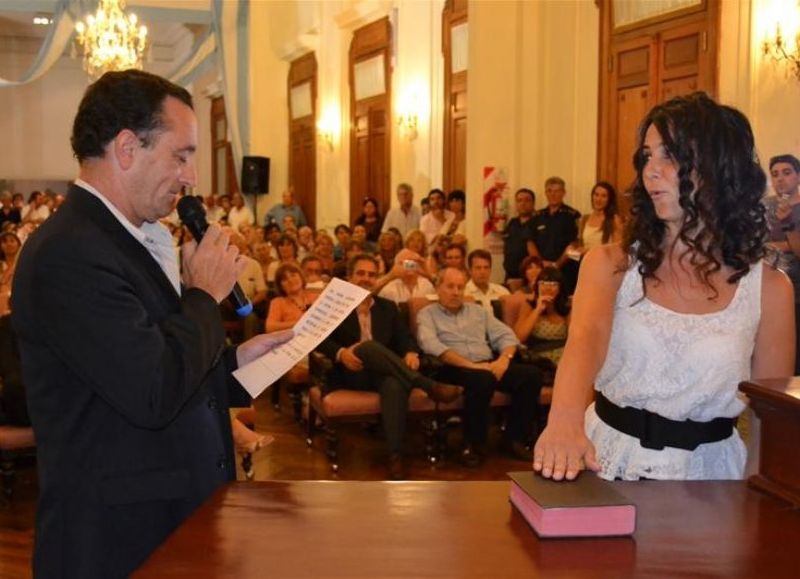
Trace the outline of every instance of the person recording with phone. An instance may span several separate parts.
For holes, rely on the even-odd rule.
[[[425,297],[436,292],[431,282],[420,274],[424,267],[423,259],[412,250],[403,249],[398,254],[395,260],[395,264],[386,277],[390,279],[379,291],[378,296],[391,300],[397,304],[406,302],[413,297]]]
[[[189,92],[167,80],[141,71],[108,72],[86,90],[74,121],[71,142],[80,172],[61,209],[31,236],[21,253],[14,284],[13,322],[18,335],[31,418],[38,447],[39,496],[33,564],[36,577],[126,577],[193,511],[222,484],[235,478],[229,406],[250,404],[249,397],[231,375],[231,370],[264,354],[292,334],[260,335],[234,348],[226,347],[219,303],[230,295],[243,264],[236,249],[216,223],[209,226],[201,241],[183,246],[181,272],[169,231],[158,222],[172,211],[181,190],[196,183],[197,122]]]

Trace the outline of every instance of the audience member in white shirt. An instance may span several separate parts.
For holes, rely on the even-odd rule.
[[[400,183],[397,188],[397,197],[399,205],[393,208],[388,211],[384,220],[381,232],[385,232],[394,226],[401,234],[404,239],[410,231],[419,229],[420,225],[421,213],[419,208],[413,205],[413,189],[411,185],[407,183]]]
[[[246,224],[253,225],[255,222],[254,216],[251,209],[245,205],[244,199],[241,194],[236,193],[231,196],[232,206],[228,214],[228,223],[235,232],[239,232],[239,226],[242,224]]]
[[[429,246],[438,234],[447,232],[455,216],[451,211],[445,209],[445,197],[444,192],[440,189],[432,189],[428,196],[431,210],[420,218],[420,230],[425,234],[426,240]]]
[[[413,297],[425,297],[435,293],[435,288],[429,280],[419,274],[424,265],[422,259],[418,254],[404,249],[399,252],[395,260],[395,264],[389,274],[390,280],[379,292],[379,296],[393,301],[397,304],[406,302]]]
[[[470,275],[470,279],[465,286],[465,295],[470,296],[490,313],[493,313],[492,301],[498,300],[502,297],[510,294],[509,290],[501,285],[490,281],[492,266],[492,256],[487,250],[481,249],[477,249],[470,252],[467,259],[468,266]]]

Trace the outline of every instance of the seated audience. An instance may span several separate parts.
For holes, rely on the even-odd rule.
[[[420,229],[424,234],[426,238],[426,243],[430,246],[439,234],[445,235],[456,216],[450,211],[445,208],[445,193],[440,189],[434,189],[429,192],[428,199],[430,206],[429,212],[422,216],[420,220]]]
[[[437,283],[438,302],[423,308],[418,315],[418,340],[423,351],[439,358],[445,364],[439,374],[443,381],[462,385],[464,389],[464,447],[461,460],[467,467],[478,467],[485,457],[489,420],[489,405],[495,388],[511,393],[511,409],[503,446],[514,458],[530,461],[530,454],[526,446],[531,440],[538,396],[542,383],[541,373],[536,367],[512,361],[519,343],[511,329],[489,314],[479,304],[464,302],[464,290],[467,278],[465,271],[454,268],[445,268]]]
[[[327,283],[322,262],[318,256],[312,254],[304,257],[301,261],[301,269],[306,281],[306,288],[312,290],[321,291]]]
[[[241,225],[245,224],[252,225],[256,222],[252,211],[245,203],[244,197],[238,193],[234,193],[231,197],[231,202],[232,206],[227,214],[227,218],[228,224],[235,232],[239,232]]]
[[[352,233],[351,229],[346,224],[338,224],[334,229],[334,235],[336,239],[336,243],[334,249],[335,260],[339,260],[344,259],[347,244],[350,240]]]
[[[402,450],[409,395],[413,387],[425,390],[432,399],[442,402],[452,401],[460,394],[460,388],[438,383],[418,372],[420,364],[419,351],[405,324],[400,318],[396,305],[382,297],[370,295],[321,343],[318,349],[332,360],[336,360],[332,385],[348,389],[373,390],[379,392],[381,399],[381,415],[389,456],[389,474],[392,479],[406,478],[406,468]],[[372,292],[378,273],[377,258],[367,254],[358,254],[348,262],[348,281]]]
[[[277,242],[276,248],[278,260],[271,263],[268,268],[267,281],[271,283],[275,282],[275,274],[279,266],[288,263],[294,264],[299,267],[298,252],[297,242],[291,237],[282,233]]]
[[[451,242],[446,248],[443,255],[443,267],[450,267],[460,269],[466,272],[466,250],[464,245]]]
[[[218,222],[226,216],[226,212],[219,204],[216,195],[210,194],[203,198],[206,212],[206,218],[209,224]]]
[[[308,255],[314,254],[315,250],[314,243],[314,231],[308,225],[298,228],[297,233],[297,239],[299,251],[299,255],[301,259]]]
[[[366,232],[366,241],[373,243],[377,243],[383,224],[383,218],[380,212],[377,200],[372,197],[366,197],[362,204],[362,214],[356,218],[354,225],[363,225]]]
[[[501,285],[490,281],[492,270],[492,256],[487,250],[481,249],[476,249],[469,253],[467,261],[469,269],[470,278],[466,285],[465,290],[466,296],[472,297],[475,301],[485,308],[489,313],[494,314],[492,302],[498,300],[503,296],[510,295],[508,289]]]
[[[8,191],[4,191],[0,197],[2,201],[2,205],[0,208],[0,230],[8,223],[15,225],[18,225],[21,221],[21,216],[19,210],[13,205],[12,194]]]
[[[278,296],[271,300],[265,327],[267,333],[292,328],[305,312],[313,303],[319,295],[320,291],[308,289],[301,268],[292,263],[281,264],[276,273],[276,289]]]
[[[352,230],[351,240],[359,242],[362,245],[363,251],[373,254],[377,252],[377,245],[367,239],[367,231],[365,226],[361,224],[355,224]]]
[[[525,344],[536,356],[548,359],[557,365],[561,358],[567,338],[570,310],[568,297],[563,289],[563,276],[557,268],[549,267],[543,270],[537,283],[537,292],[533,299],[522,304],[514,329],[518,339]]]
[[[0,235],[0,251],[2,251],[2,259],[0,262],[0,316],[4,316],[10,313],[11,309],[10,303],[12,283],[16,267],[17,260],[21,246],[21,242],[14,232],[5,232]]]
[[[323,276],[328,280],[333,276],[336,259],[335,254],[334,242],[328,233],[320,231],[315,238],[315,253],[322,263],[323,271]]]
[[[382,270],[387,272],[391,270],[394,265],[396,255],[400,251],[401,247],[395,234],[390,232],[384,232],[380,234],[378,241],[378,256],[381,261]]]
[[[435,293],[435,289],[429,280],[419,274],[424,265],[421,256],[407,249],[403,249],[398,253],[396,263],[385,277],[389,277],[377,294],[398,304],[406,302],[413,297],[425,297]]]

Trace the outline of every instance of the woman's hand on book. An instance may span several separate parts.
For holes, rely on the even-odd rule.
[[[544,477],[556,480],[574,480],[582,470],[589,469],[595,472],[600,471],[600,466],[596,459],[594,446],[585,433],[582,414],[579,420],[560,420],[556,417],[551,417],[547,426],[538,439],[534,448],[533,469]]]

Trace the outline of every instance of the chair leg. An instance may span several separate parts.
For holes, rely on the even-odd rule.
[[[291,401],[295,419],[298,424],[302,423],[302,414],[303,392],[303,384],[292,384],[288,389],[289,397]]]
[[[327,441],[326,453],[331,464],[331,468],[334,473],[338,473],[339,468],[338,459],[338,448],[339,440],[338,433],[335,426],[330,421],[326,421],[325,425],[326,443]]]
[[[252,453],[246,453],[242,455],[241,466],[243,470],[247,481],[252,481],[254,478],[254,471],[252,457]]]
[[[312,447],[314,437],[316,433],[316,425],[317,415],[316,411],[311,403],[309,401],[308,411],[308,415],[306,429],[306,442],[307,446]]]
[[[431,464],[436,464],[438,461],[438,456],[437,431],[438,423],[436,417],[424,420],[424,427],[425,447],[426,457]]]
[[[2,482],[2,493],[0,496],[0,501],[4,507],[9,506],[12,497],[14,485],[16,477],[15,466],[15,454],[11,451],[0,451],[0,479]]]
[[[275,410],[278,411],[280,410],[280,398],[281,380],[272,385],[271,390],[271,402]]]

